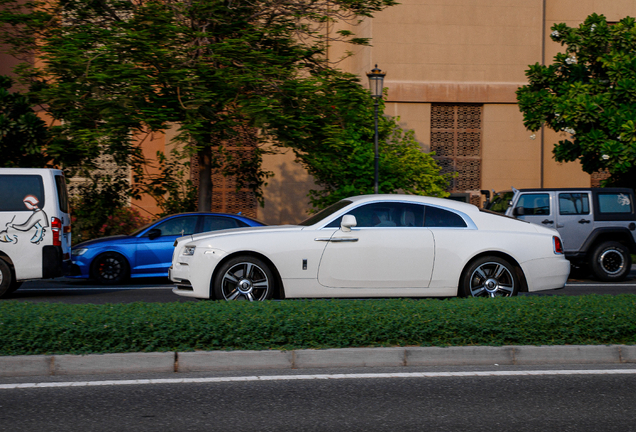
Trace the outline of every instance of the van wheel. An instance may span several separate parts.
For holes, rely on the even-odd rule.
[[[111,285],[123,283],[129,277],[129,266],[126,259],[120,254],[112,252],[108,252],[100,255],[93,261],[91,275],[98,283],[105,285]]]
[[[11,293],[12,280],[13,278],[10,267],[4,260],[0,259],[0,298],[3,298],[7,296]]]
[[[632,262],[630,252],[625,246],[618,242],[614,241],[607,241],[599,245],[593,252],[591,262],[592,271],[597,278],[603,281],[619,281],[626,278],[630,271]]]

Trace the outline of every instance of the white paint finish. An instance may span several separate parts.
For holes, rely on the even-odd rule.
[[[462,272],[466,265],[478,255],[498,253],[507,255],[512,264],[521,265],[531,291],[563,287],[569,273],[569,262],[561,255],[554,255],[552,237],[558,235],[556,231],[502,216],[482,212],[474,205],[438,198],[401,195],[368,195],[349,198],[352,203],[312,226],[283,226],[251,228],[203,234],[181,238],[176,249],[171,273],[173,280],[186,279],[192,283],[194,291],[174,291],[180,295],[208,298],[215,267],[226,255],[259,254],[271,261],[282,278],[286,296],[290,298],[307,297],[328,297],[443,296],[456,295]],[[321,228],[339,217],[362,205],[390,201],[440,207],[460,215],[466,222],[467,228],[419,228],[397,227],[354,228],[347,233],[335,228]],[[196,245],[195,256],[184,256],[180,253],[185,245]],[[332,238],[357,238],[357,242],[327,242]],[[302,269],[302,260],[307,259],[307,270]]]

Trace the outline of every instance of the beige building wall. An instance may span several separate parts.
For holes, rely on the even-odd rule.
[[[533,133],[525,129],[516,101],[516,89],[527,82],[524,72],[534,63],[551,63],[553,56],[563,48],[550,40],[551,26],[559,21],[575,27],[592,13],[604,14],[609,21],[617,21],[626,16],[636,16],[636,0],[456,0],[452,1],[426,0],[402,0],[399,5],[387,9],[357,26],[342,24],[338,28],[350,29],[358,36],[371,38],[372,47],[350,47],[335,42],[329,51],[329,60],[337,63],[341,69],[360,75],[362,85],[367,85],[366,73],[376,65],[386,73],[385,86],[388,90],[385,114],[400,117],[400,123],[404,128],[413,130],[424,151],[430,151],[431,131],[431,103],[461,104],[466,103],[482,104],[481,189],[503,190],[512,187],[590,187],[590,175],[582,171],[579,163],[556,163],[552,151],[556,143],[565,135],[549,130]],[[282,205],[288,196],[297,202],[289,204],[285,212],[303,212],[301,187],[312,184],[302,180],[302,169],[296,169],[290,186],[294,194],[289,196],[284,178],[273,179],[271,189],[266,189],[266,200],[272,193],[276,205]],[[274,167],[279,165],[287,176],[293,162],[286,156],[285,162],[268,162]],[[266,222],[276,212],[262,213]],[[349,50],[354,55],[343,60]]]

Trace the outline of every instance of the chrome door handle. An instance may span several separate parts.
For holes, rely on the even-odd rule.
[[[317,241],[336,242],[357,242],[358,240],[358,238],[316,238],[313,240]]]

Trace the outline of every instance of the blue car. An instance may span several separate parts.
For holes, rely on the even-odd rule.
[[[197,212],[177,214],[165,217],[145,226],[129,235],[112,236],[86,241],[72,247],[72,259],[71,278],[91,278],[102,284],[119,284],[130,278],[151,277],[167,277],[172,258],[175,239],[181,236],[204,232],[235,228],[260,226],[264,224],[248,217],[231,214]]]

